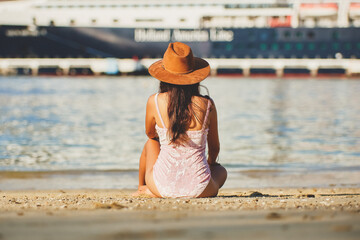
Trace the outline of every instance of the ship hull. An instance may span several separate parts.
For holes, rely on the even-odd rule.
[[[360,28],[354,28],[238,28],[216,29],[150,29],[83,27],[66,27],[48,26],[44,27],[12,26],[1,25],[0,30],[0,58],[137,58],[157,58],[161,57],[169,42],[178,41],[185,42],[191,46],[196,56],[207,58],[360,58]]]

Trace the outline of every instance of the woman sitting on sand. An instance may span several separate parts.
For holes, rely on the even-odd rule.
[[[139,185],[138,190],[135,194],[146,194],[157,197],[181,198],[186,197],[215,197],[227,178],[227,171],[216,161],[219,151],[219,141],[217,123],[217,114],[214,102],[207,96],[199,95],[199,82],[205,79],[210,74],[210,66],[206,61],[200,58],[193,57],[191,49],[188,45],[178,42],[169,44],[162,60],[156,62],[150,66],[149,73],[160,81],[160,92],[149,97],[146,109],[146,133],[149,138],[145,145],[140,158],[139,171]],[[208,159],[205,153],[206,143],[208,144]]]

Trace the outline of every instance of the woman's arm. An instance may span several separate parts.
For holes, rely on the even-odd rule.
[[[218,133],[217,113],[215,105],[213,101],[212,100],[211,112],[210,110],[209,116],[210,120],[208,136],[207,138],[208,144],[208,164],[211,165],[217,165],[216,160],[220,150],[220,145]]]
[[[156,122],[155,118],[156,108],[154,100],[155,102],[155,94],[151,96],[150,96],[147,102],[146,110],[145,125],[145,131],[147,136],[152,139],[158,137],[155,127]]]

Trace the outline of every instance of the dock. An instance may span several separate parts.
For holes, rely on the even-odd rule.
[[[108,59],[96,58],[0,58],[0,75],[16,75],[20,71],[28,75],[39,75],[42,69],[52,69],[56,75],[76,75],[75,69],[82,69],[90,72],[94,75],[99,75],[103,74],[112,75],[124,75],[144,71],[153,63],[159,59],[116,59],[112,58]],[[212,75],[216,75],[219,70],[237,70],[245,76],[250,76],[253,69],[268,69],[274,72],[277,77],[282,77],[287,69],[300,69],[308,71],[311,77],[316,77],[320,70],[338,69],[343,70],[344,74],[349,77],[360,74],[360,59],[288,59],[282,58],[270,59],[255,59],[251,58],[247,59],[223,58],[205,58],[210,64],[212,71]]]

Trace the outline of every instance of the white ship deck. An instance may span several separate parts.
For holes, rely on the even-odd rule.
[[[0,2],[0,25],[50,26],[106,27],[155,28],[186,28],[217,27],[221,28],[232,27],[271,27],[272,20],[285,22],[291,18],[290,27],[347,27],[351,26],[360,27],[359,0],[253,0],[224,0],[220,1],[212,0],[175,0],[169,1],[161,0],[72,0],[20,0]]]
[[[318,70],[321,69],[344,69],[346,76],[356,75],[360,74],[360,59],[213,59],[206,59],[209,63],[211,67],[213,76],[216,74],[218,69],[233,69],[242,70],[244,76],[250,76],[250,69],[273,69],[278,77],[283,77],[285,69],[305,69],[309,70],[311,76],[317,76]],[[56,68],[60,70],[62,75],[68,75],[73,68],[89,68],[96,75],[108,72],[109,66],[112,67],[115,62],[117,68],[121,74],[125,74],[147,69],[151,64],[159,59],[143,59],[139,60],[127,59],[58,59],[54,58],[44,59],[13,59],[0,59],[0,75],[16,74],[16,69],[22,68],[29,69],[33,75],[37,75],[40,68]]]

